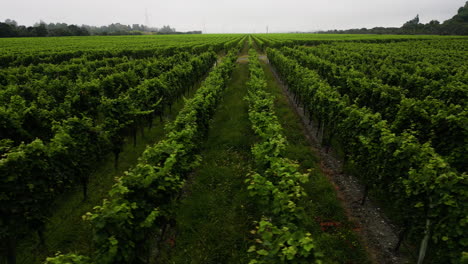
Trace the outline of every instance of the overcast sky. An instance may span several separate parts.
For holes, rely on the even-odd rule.
[[[179,31],[196,30],[203,30],[209,33],[260,33],[265,32],[268,25],[270,32],[307,31],[330,29],[343,29],[382,26],[390,26],[399,27],[405,22],[413,18],[419,13],[422,24],[434,19],[441,21],[448,19],[455,15],[459,7],[464,5],[466,0],[9,0],[0,0],[0,21],[10,18],[16,20],[19,24],[30,25],[41,20],[48,22],[63,22],[71,24],[105,25],[118,22],[124,24],[146,24],[147,20],[150,26],[159,27],[163,25],[170,25]],[[144,19],[146,9],[148,14],[148,20]]]

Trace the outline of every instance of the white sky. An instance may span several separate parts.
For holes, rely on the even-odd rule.
[[[113,23],[132,24],[145,24],[145,9],[149,11],[149,26],[160,27],[164,25],[170,25],[179,31],[198,30],[203,30],[209,33],[264,33],[268,25],[270,32],[305,31],[311,31],[329,29],[343,29],[381,26],[388,27],[399,27],[405,22],[413,18],[419,13],[421,23],[426,23],[433,19],[437,19],[441,22],[452,17],[463,4],[467,0],[310,0],[158,0],[7,0],[0,0],[0,21],[10,18],[15,20],[20,24],[29,26],[40,20],[47,22],[64,22],[69,24],[106,25]]]

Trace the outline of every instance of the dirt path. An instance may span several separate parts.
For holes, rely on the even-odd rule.
[[[362,207],[359,202],[363,196],[364,189],[354,176],[348,175],[342,173],[342,162],[331,152],[329,152],[319,144],[319,140],[316,138],[315,127],[313,123],[311,125],[308,119],[303,113],[303,108],[295,103],[292,96],[282,82],[275,70],[269,63],[267,56],[260,54],[259,59],[267,63],[270,69],[273,73],[278,83],[282,86],[284,95],[289,99],[289,103],[293,106],[297,113],[301,118],[303,125],[304,131],[314,151],[320,159],[320,166],[323,173],[328,177],[335,187],[338,196],[349,217],[357,226],[356,230],[364,244],[371,258],[374,263],[390,264],[396,264],[409,263],[407,259],[402,254],[393,251],[398,240],[397,229],[383,214],[378,206],[373,202],[369,200]]]
[[[248,55],[243,55],[239,57],[237,61],[239,63],[248,63]]]

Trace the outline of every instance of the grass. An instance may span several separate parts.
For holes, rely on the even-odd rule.
[[[133,145],[133,136],[126,137],[123,150],[120,155],[118,168],[114,169],[114,158],[113,154],[109,154],[104,158],[102,163],[90,177],[88,189],[88,199],[83,202],[83,197],[82,190],[80,185],[57,198],[55,203],[51,205],[53,208],[53,213],[49,218],[47,222],[45,234],[45,246],[39,246],[39,240],[36,233],[32,231],[31,235],[20,242],[17,251],[17,263],[21,264],[42,263],[47,256],[52,256],[57,252],[75,252],[87,255],[92,255],[94,249],[92,241],[93,237],[93,233],[91,225],[82,220],[82,216],[87,212],[92,210],[94,206],[102,204],[102,200],[108,196],[108,192],[114,183],[116,177],[124,176],[124,172],[131,168],[136,162],[148,145],[154,144],[163,138],[166,133],[164,126],[167,121],[173,120],[184,104],[181,98],[173,105],[171,113],[167,110],[161,123],[158,116],[154,121],[152,129],[145,127],[143,136],[139,131],[137,138],[137,143],[135,147]],[[194,89],[186,97],[191,97],[196,89]],[[198,83],[195,88],[199,87]]]
[[[255,139],[247,113],[248,106],[244,99],[247,90],[246,83],[248,76],[248,64],[240,63],[234,69],[231,80],[228,84],[223,99],[218,108],[211,124],[209,134],[201,154],[203,159],[202,164],[198,170],[194,172],[192,180],[187,187],[189,192],[181,201],[176,211],[175,244],[172,248],[168,243],[163,246],[159,263],[237,263],[248,263],[247,251],[250,244],[248,236],[257,213],[254,206],[254,202],[250,200],[244,181],[245,175],[249,172],[251,163],[251,147]]]
[[[300,163],[300,167],[304,172],[311,168],[310,180],[304,186],[308,196],[303,202],[302,206],[306,209],[306,214],[310,216],[310,222],[307,223],[308,230],[311,230],[319,250],[326,256],[325,263],[369,263],[366,253],[353,230],[354,226],[348,219],[340,203],[335,190],[332,184],[320,170],[318,157],[313,151],[305,135],[305,130],[299,116],[290,104],[282,89],[281,85],[277,82],[268,64],[262,63],[264,69],[267,82],[267,90],[276,97],[275,102],[275,110],[279,120],[284,130],[284,134],[288,141],[288,146],[285,152],[285,156]]]

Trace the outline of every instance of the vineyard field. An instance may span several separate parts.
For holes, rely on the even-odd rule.
[[[465,263],[468,259],[468,38],[447,36],[292,34],[201,34],[186,35],[107,36],[12,38],[0,40],[0,263],[13,264],[214,263],[392,263]],[[358,186],[356,194],[349,196],[350,180]]]

